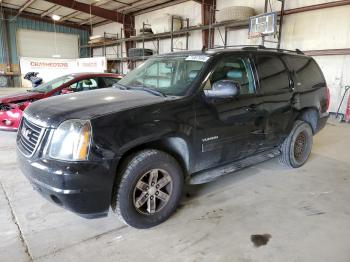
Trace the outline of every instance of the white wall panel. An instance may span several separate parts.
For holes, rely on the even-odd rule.
[[[286,16],[284,26],[282,46],[287,49],[293,49],[298,48],[302,50],[329,49],[345,48],[350,47],[350,6],[341,6],[343,7],[338,7],[318,10],[314,11],[295,14]]]
[[[344,93],[344,86],[350,85],[350,74],[348,73],[350,66],[350,56],[325,56],[321,57],[314,57],[322,69],[326,79],[328,85],[330,89],[331,98],[330,109],[331,112],[336,112],[338,108],[341,98]],[[345,100],[345,102],[343,106],[347,105]]]
[[[198,3],[193,1],[189,1],[183,3],[147,13],[139,15],[135,17],[135,26],[138,33],[140,28],[142,28],[144,22],[152,25],[158,18],[168,14],[171,15],[178,15],[185,19],[189,17],[190,26],[197,25],[201,24],[202,20],[201,15],[201,5]],[[200,50],[202,47],[202,35],[200,31],[196,32],[191,32],[189,40],[189,50]],[[165,53],[170,52],[170,39],[160,40],[160,53]],[[182,38],[174,38],[174,47],[181,48],[185,48],[186,44],[186,41],[184,37]],[[156,41],[146,43],[145,47],[151,49],[156,50]],[[138,43],[136,47],[142,47],[142,43]]]

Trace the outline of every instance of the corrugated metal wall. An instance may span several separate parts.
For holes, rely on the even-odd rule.
[[[11,64],[18,64],[17,48],[16,41],[16,33],[17,29],[39,30],[40,31],[54,32],[54,25],[46,22],[28,19],[27,18],[17,17],[14,21],[12,16],[8,16],[7,18],[9,41],[9,48],[11,60]],[[89,32],[85,30],[58,25],[56,25],[56,32],[61,33],[65,33],[78,35],[80,40],[80,45],[87,45],[89,37]],[[80,49],[80,57],[89,57],[89,49]],[[39,47],[32,47],[35,48],[41,48]]]
[[[0,64],[4,64],[7,63],[7,57],[6,50],[7,46],[5,40],[6,42],[6,32],[5,34],[6,27],[5,29],[6,24],[4,20],[2,20],[3,16],[2,17],[2,13],[0,13]]]

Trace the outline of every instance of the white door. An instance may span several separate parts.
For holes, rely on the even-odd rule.
[[[62,58],[67,58],[74,59],[79,58],[79,46],[78,42],[79,40],[78,35],[69,34],[61,33],[56,33],[56,37],[54,32],[47,32],[31,30],[19,29],[17,32],[17,44],[18,56],[22,57],[43,58],[51,58],[55,55],[59,55],[61,59]]]

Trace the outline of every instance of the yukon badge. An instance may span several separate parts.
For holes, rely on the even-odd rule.
[[[216,140],[220,137],[216,136],[213,136],[213,137],[204,138],[203,137],[202,142],[207,142],[211,141]]]

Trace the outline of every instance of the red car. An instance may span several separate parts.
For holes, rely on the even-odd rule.
[[[77,74],[71,74],[60,77],[26,91],[28,92],[9,95],[0,97],[0,130],[10,130],[17,131],[24,109],[32,102],[52,96],[70,93],[97,89],[101,88],[112,87],[112,85],[120,80],[122,76],[117,74],[95,73],[81,73]]]

